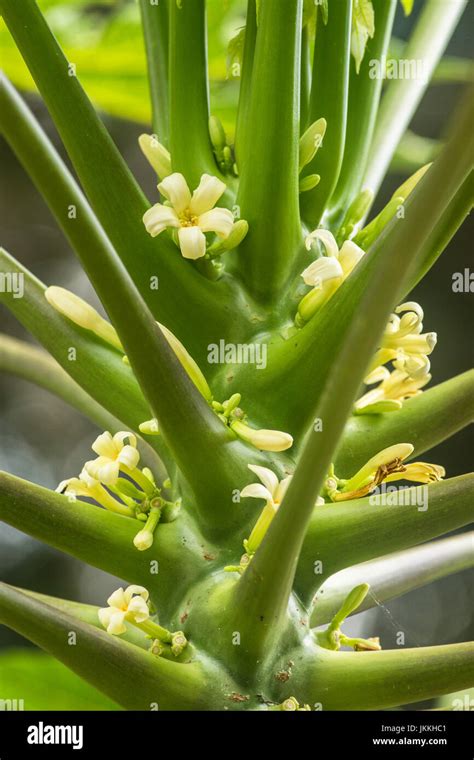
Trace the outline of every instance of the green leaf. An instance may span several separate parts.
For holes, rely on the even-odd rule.
[[[339,477],[349,477],[379,451],[391,445],[404,441],[412,443],[415,449],[411,458],[417,457],[453,435],[474,420],[474,370],[471,370],[425,391],[420,395],[406,401],[400,410],[383,414],[354,416],[349,418],[336,460],[336,471]]]
[[[10,627],[53,655],[77,674],[126,709],[143,710],[177,710],[222,709],[227,695],[236,689],[234,685],[223,672],[204,659],[187,664],[179,664],[151,654],[136,646],[80,621],[63,612],[35,599],[2,583],[0,587],[0,622]],[[69,646],[68,637],[71,631],[77,634],[77,646]]]
[[[361,612],[440,579],[474,566],[474,532],[467,532],[460,535],[429,543],[359,564],[338,572],[331,576],[327,580],[318,590],[313,600],[311,623],[314,627],[329,623],[352,588],[361,583],[368,583],[371,589],[356,612]]]
[[[185,590],[211,564],[205,557],[211,555],[218,556],[218,551],[201,537],[192,520],[183,510],[176,521],[161,524],[155,532],[153,545],[148,551],[140,552],[133,546],[133,539],[142,525],[139,521],[109,512],[80,500],[74,500],[6,473],[0,473],[0,520],[36,538],[93,566],[134,583],[139,583],[147,587],[160,605],[160,612],[166,618],[171,608],[181,601]],[[153,560],[157,562],[158,575],[151,573]],[[184,543],[187,551],[181,551]]]
[[[51,656],[41,652],[22,649],[10,649],[0,654],[0,692],[2,700],[19,699],[24,700],[24,709],[33,711],[76,710],[94,711],[105,710],[118,710],[117,704],[92,687]]]
[[[400,490],[396,493],[381,494],[378,501],[372,497],[325,505],[314,509],[299,559],[295,587],[303,600],[309,604],[318,588],[332,574],[356,564],[380,557],[391,552],[407,549],[471,523],[472,519],[472,502],[474,487],[474,474],[468,474],[425,486]]]
[[[308,653],[299,650],[286,653],[281,666],[286,667],[289,659],[293,660],[290,687],[274,679],[274,700],[281,701],[291,693],[298,693],[298,699],[312,705],[316,703],[324,710],[378,710],[421,701],[471,686],[474,678],[474,642],[439,646],[371,652],[334,652],[318,647]]]
[[[352,28],[351,37],[351,51],[355,60],[357,73],[359,73],[362,60],[363,60],[367,44],[369,38],[373,38],[375,31],[375,22],[374,9],[371,0],[353,0]]]

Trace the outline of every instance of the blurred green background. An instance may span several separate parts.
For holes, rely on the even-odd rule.
[[[151,200],[155,196],[154,176],[138,150],[137,137],[142,131],[151,131],[145,60],[137,3],[132,0],[41,0],[40,4],[86,91],[103,114],[103,118],[121,152]],[[57,399],[19,379],[0,374],[0,468],[53,489],[61,479],[76,474],[90,454],[90,443],[98,433],[94,426]],[[46,283],[61,285],[97,304],[96,297],[50,212],[7,146],[1,141],[2,184],[1,189],[2,244]],[[406,647],[460,641],[473,637],[473,576],[466,572],[431,585],[379,608],[352,618],[347,628],[349,634],[379,634],[385,648],[396,646],[397,631],[405,631]],[[426,330],[438,332],[438,344],[432,356],[433,384],[472,367],[472,294],[451,292],[452,274],[472,265],[472,221],[468,220],[422,284],[411,295],[424,306]],[[0,525],[0,580],[51,594],[102,605],[118,580],[52,550],[6,526]],[[112,704],[13,633],[0,626],[0,698],[25,698],[25,709],[108,709]],[[410,128],[423,138],[421,148],[429,156],[444,130],[470,71],[464,60],[472,55],[473,6],[471,2],[448,48],[448,55],[457,57],[440,66],[436,82],[428,91]],[[244,0],[208,0],[209,70],[211,85],[211,111],[220,117],[228,133],[232,135],[239,83],[230,68],[236,45],[228,45],[245,23]],[[47,112],[36,94],[30,77],[4,26],[0,23],[0,46],[2,65],[15,84],[22,89],[31,108],[64,157],[64,151]],[[427,460],[444,464],[450,477],[472,469],[473,436],[470,428],[432,451]],[[405,142],[379,195],[376,212],[417,165],[410,141]],[[394,31],[399,40],[406,39],[424,0],[415,0],[415,10],[408,20],[399,7]],[[7,311],[0,308],[1,331],[31,340]],[[420,164],[428,159],[419,155]]]

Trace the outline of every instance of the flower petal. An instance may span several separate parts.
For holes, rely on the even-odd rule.
[[[124,593],[124,598],[127,606],[131,600],[134,596],[138,596],[146,602],[149,598],[149,594],[148,590],[144,587],[136,584],[130,584],[126,589]]]
[[[332,233],[328,230],[318,228],[310,233],[305,239],[305,246],[307,250],[311,250],[314,240],[320,240],[325,247],[328,255],[329,256],[337,258],[339,251],[337,243]]]
[[[272,494],[266,487],[261,484],[253,483],[243,488],[240,492],[240,496],[243,498],[251,497],[261,499],[273,503],[273,499]]]
[[[139,461],[140,455],[137,449],[130,445],[126,445],[122,450],[119,455],[117,461],[132,470],[136,467]]]
[[[111,614],[109,620],[107,628],[107,633],[114,635],[120,635],[126,632],[127,628],[124,622],[125,618],[125,612],[119,610],[113,609]]]
[[[206,212],[198,217],[198,225],[203,232],[211,231],[216,233],[222,238],[227,238],[231,231],[234,225],[234,217],[231,211],[227,209],[218,207]]]
[[[204,256],[206,251],[206,240],[204,235],[200,228],[196,226],[192,226],[190,227],[181,227],[178,232],[179,244],[181,252],[184,258],[195,260]]]
[[[127,605],[128,601],[125,596],[124,589],[121,587],[115,591],[111,594],[107,600],[108,607],[113,607],[119,609],[125,609]]]
[[[283,501],[284,497],[292,479],[291,475],[280,481],[279,486],[277,490],[276,497],[275,501],[276,501],[278,505]]]
[[[147,231],[152,237],[156,237],[168,227],[179,227],[179,220],[174,209],[159,203],[157,203],[145,212],[143,216],[143,222]]]
[[[94,442],[91,447],[94,452],[101,456],[109,458],[114,459],[117,454],[117,449],[115,445],[111,433],[106,431],[98,436]]]
[[[339,252],[338,258],[345,276],[349,275],[366,252],[352,241],[345,241]]]
[[[337,258],[326,256],[324,256],[311,263],[302,273],[301,276],[306,284],[315,287],[321,287],[322,284],[327,281],[343,277],[343,270]]]
[[[140,623],[146,621],[150,616],[149,609],[147,604],[145,600],[140,596],[136,596],[129,603],[127,612],[130,617],[136,622]]]
[[[166,177],[158,186],[158,191],[167,198],[178,215],[190,207],[191,199],[191,193],[184,177],[181,173],[176,172]]]
[[[226,189],[226,184],[216,177],[206,174],[202,174],[199,185],[193,193],[189,207],[192,214],[199,216],[213,208]]]
[[[99,457],[95,460],[92,460],[86,463],[84,467],[88,474],[90,475],[101,483],[107,485],[115,485],[119,476],[119,462],[116,460],[112,460],[106,457]]]
[[[253,472],[254,472],[263,484],[274,497],[279,484],[278,479],[274,472],[268,468],[260,466],[248,464],[248,468]]]
[[[136,436],[132,433],[128,431],[120,431],[113,435],[113,440],[117,445],[119,451],[124,445],[124,441],[128,440],[129,445],[136,448],[137,444],[137,440]]]

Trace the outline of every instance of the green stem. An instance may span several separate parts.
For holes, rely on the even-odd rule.
[[[410,442],[416,447],[411,458],[416,457],[450,437],[474,420],[474,370],[470,370],[429,389],[417,396],[404,402],[401,410],[382,414],[353,416],[349,418],[340,447],[337,454],[335,468],[339,477],[349,477],[379,451],[394,444],[404,441]]]
[[[375,19],[375,33],[373,39],[369,39],[359,73],[357,74],[354,60],[351,60],[350,71],[348,117],[344,157],[338,183],[330,202],[333,214],[342,215],[361,188],[363,176],[373,136],[382,87],[382,79],[370,77],[371,61],[382,61],[387,52],[396,8],[398,0],[373,0]]]
[[[152,110],[152,124],[154,132],[162,144],[167,146],[169,137],[168,69],[168,13],[167,0],[161,0],[157,3],[152,3],[148,0],[140,0],[140,8],[147,60],[148,79]]]
[[[246,19],[245,36],[241,67],[241,77],[237,115],[236,121],[235,144],[235,149],[238,166],[243,162],[243,155],[249,141],[248,134],[248,116],[251,99],[252,77],[254,62],[257,31],[256,14],[256,0],[248,0]]]
[[[319,705],[318,709],[329,710],[378,710],[421,701],[472,686],[474,676],[474,643],[467,642],[440,646],[370,652],[334,652],[316,647],[311,653],[291,652],[286,655],[286,663],[290,657],[294,663],[292,668],[291,687],[301,701]],[[287,695],[288,687],[274,679],[274,699],[279,700]]]
[[[310,123],[322,117],[326,119],[327,127],[323,143],[317,154],[304,171],[304,175],[317,173],[322,177],[316,188],[303,194],[301,198],[302,216],[311,228],[317,227],[328,201],[332,194],[337,183],[343,160],[346,132],[349,74],[352,0],[340,0],[332,6],[326,26],[319,17],[316,35],[309,117]]]
[[[310,45],[307,25],[305,25],[302,30],[301,54],[300,89],[300,134],[302,134],[308,126],[310,97],[312,76],[311,67]],[[316,116],[313,120],[316,120]]]
[[[209,133],[209,104],[207,58],[206,10],[204,0],[195,0],[179,4],[173,0],[169,5],[170,15],[169,103],[170,111],[170,146],[173,170],[184,174],[190,187],[197,187],[202,173],[219,174],[212,149]]]
[[[474,531],[384,556],[343,570],[330,577],[317,592],[311,617],[311,626],[319,626],[329,622],[337,611],[350,591],[360,583],[369,583],[370,591],[357,609],[358,613],[450,575],[474,567],[474,553],[473,549]]]
[[[469,474],[432,484],[402,490],[397,493],[387,493],[385,500],[380,494],[380,503],[372,497],[316,507],[313,511],[299,560],[295,584],[296,591],[306,603],[310,603],[316,591],[327,578],[337,572],[356,564],[380,557],[388,553],[409,548],[469,524],[472,520],[472,501],[474,485],[474,474]]]
[[[278,0],[261,0],[253,72],[251,99],[248,108],[247,132],[249,139],[239,169],[241,178],[237,203],[241,217],[249,222],[249,232],[239,249],[239,265],[248,287],[264,301],[278,297],[278,291],[286,282],[294,265],[295,255],[302,241],[299,214],[298,159],[299,137],[299,95],[302,0],[289,0],[283,4]]]
[[[410,123],[440,59],[467,4],[467,0],[456,0],[446,3],[435,0],[429,0],[424,5],[417,24],[403,55],[404,59],[422,62],[424,76],[391,80],[384,95],[377,118],[377,122],[371,145],[369,158],[363,182],[364,187],[370,187],[376,194],[389,166],[398,144]]]

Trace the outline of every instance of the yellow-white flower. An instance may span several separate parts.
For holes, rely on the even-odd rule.
[[[57,492],[62,493],[74,499],[81,496],[92,499],[106,509],[129,517],[133,516],[132,510],[125,504],[117,500],[103,487],[101,483],[90,475],[85,468],[81,472],[78,477],[74,477],[61,481],[56,489]]]
[[[85,468],[88,474],[105,485],[115,485],[118,479],[121,467],[131,470],[135,469],[139,460],[139,453],[136,447],[137,443],[136,437],[132,433],[124,431],[118,432],[113,436],[107,431],[98,436],[92,446],[93,451],[99,455],[97,458],[86,463]]]
[[[334,237],[330,231],[323,229],[316,229],[307,236],[305,240],[306,249],[310,250],[315,240],[320,240],[326,249],[327,255],[319,258],[310,264],[301,275],[305,283],[313,288],[301,301],[298,307],[298,322],[302,324],[309,320],[318,309],[328,301],[341,284],[350,274],[364,254],[363,250],[352,241],[346,239],[340,250]]]
[[[372,414],[393,411],[401,408],[404,400],[422,394],[422,389],[431,379],[429,372],[429,361],[426,357],[426,362],[419,366],[415,364],[413,368],[414,376],[403,369],[396,369],[391,372],[387,367],[383,366],[378,367],[365,378],[364,382],[369,386],[379,382],[379,385],[366,393],[355,403],[354,411],[358,414]],[[399,366],[412,366],[408,362],[401,360]]]
[[[250,535],[249,539],[244,542],[244,546],[247,552],[250,556],[256,551],[281,503],[291,480],[291,475],[279,481],[274,472],[267,468],[249,464],[248,468],[257,475],[261,483],[254,483],[247,486],[241,491],[240,495],[244,498],[249,497],[266,500],[266,504],[261,514]]]
[[[263,499],[270,505],[275,512],[281,503],[291,480],[291,475],[279,481],[277,477],[273,471],[265,467],[249,464],[248,468],[255,473],[261,482],[259,483],[253,483],[245,487],[240,493],[241,497],[249,497]]]
[[[165,178],[158,186],[158,190],[167,200],[169,205],[157,203],[144,214],[143,221],[147,230],[153,238],[168,228],[177,229],[179,246],[183,257],[194,260],[204,256],[206,252],[205,232],[214,232],[223,240],[229,235],[234,224],[234,218],[232,212],[224,208],[214,207],[226,189],[226,185],[216,177],[203,173],[199,186],[192,195],[183,175],[179,173],[173,173]]]
[[[120,350],[124,349],[113,326],[106,320],[88,303],[67,289],[55,286],[50,286],[45,291],[45,297],[49,304],[57,311],[84,329],[90,330],[102,339]]]
[[[423,311],[420,305],[415,302],[406,302],[397,307],[390,316],[389,321],[381,339],[381,344],[371,364],[370,371],[381,365],[393,360],[403,360],[410,375],[410,367],[414,367],[413,372],[417,371],[423,372],[426,365],[426,357],[430,355],[436,345],[437,337],[435,332],[422,334],[423,324]],[[411,360],[411,364],[407,360]]]
[[[108,607],[99,609],[98,614],[100,622],[110,635],[120,635],[125,633],[127,629],[125,623],[126,619],[131,622],[141,623],[147,620],[150,614],[147,602],[149,597],[149,593],[144,587],[136,585],[130,585],[126,589],[120,588],[113,593],[107,600]]]

